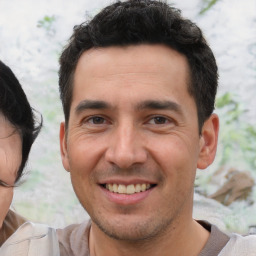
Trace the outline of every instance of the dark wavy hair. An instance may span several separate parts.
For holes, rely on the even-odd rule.
[[[106,7],[92,19],[79,25],[74,27],[73,34],[60,57],[59,82],[60,97],[62,102],[66,123],[67,124],[69,118],[73,87],[73,78],[77,63],[83,52],[93,48],[113,46],[123,46],[145,44],[163,44],[173,49],[186,56],[190,69],[190,80],[188,84],[188,91],[194,98],[196,103],[198,116],[199,131],[200,133],[203,124],[213,112],[218,83],[218,70],[213,52],[208,45],[199,27],[191,21],[182,17],[180,10],[170,6],[166,2],[150,0],[130,0],[123,2],[119,1]]]
[[[31,147],[34,141],[39,133],[42,126],[42,116],[40,122],[36,122],[34,111],[31,107],[23,90],[18,80],[10,68],[0,61],[0,110],[8,121],[18,130],[21,136],[22,144],[22,161],[16,176],[16,182],[20,179],[27,161]],[[3,181],[0,185],[5,185]]]

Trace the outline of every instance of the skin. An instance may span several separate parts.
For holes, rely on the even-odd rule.
[[[212,163],[215,155],[218,135],[218,117],[214,114],[206,121],[199,136],[197,111],[194,99],[188,92],[189,70],[186,58],[177,52],[163,45],[142,45],[136,46],[92,49],[83,53],[78,62],[74,76],[74,84],[69,123],[60,125],[60,138],[62,161],[66,170],[70,172],[72,184],[78,198],[93,220],[90,235],[90,255],[123,255],[171,255],[197,255],[207,241],[209,233],[192,219],[193,193],[193,186],[197,167],[203,169]],[[138,201],[129,200],[130,196],[114,195],[101,186],[106,183],[117,183],[121,184],[148,183],[155,185]]]
[[[15,181],[18,169],[21,163],[22,149],[22,144],[20,134],[16,131],[14,127],[4,116],[0,111],[0,179],[8,184],[13,185]],[[13,196],[13,188],[7,188],[0,185],[0,228],[1,228],[4,220],[11,204]]]

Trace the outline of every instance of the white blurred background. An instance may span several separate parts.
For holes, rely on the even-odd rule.
[[[79,222],[88,217],[77,200],[70,183],[69,174],[63,169],[60,158],[58,137],[59,123],[63,120],[63,116],[58,91],[58,58],[62,48],[66,43],[72,32],[73,26],[82,22],[88,17],[94,15],[103,7],[112,2],[105,0],[75,0],[71,1],[53,0],[0,0],[0,59],[10,66],[22,84],[32,106],[43,114],[44,126],[32,150],[27,168],[26,181],[23,185],[16,189],[13,205],[18,212],[31,220],[50,224],[55,227],[62,227],[70,223]],[[216,112],[221,116],[221,130],[218,153],[215,162],[208,170],[198,171],[196,183],[195,207],[194,214],[195,218],[204,218],[218,224],[224,230],[248,233],[250,225],[256,225],[256,193],[254,187],[245,200],[235,201],[228,206],[207,198],[226,182],[228,171],[233,168],[240,172],[247,171],[255,181],[256,172],[256,101],[256,1],[252,0],[176,0],[171,2],[176,7],[181,9],[184,16],[193,20],[201,27],[209,43],[215,54],[220,71],[220,80]]]

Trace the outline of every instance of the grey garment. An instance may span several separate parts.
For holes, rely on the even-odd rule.
[[[198,256],[256,256],[256,236],[253,235],[245,237],[236,234],[232,234],[230,237],[221,231],[215,226],[208,223],[204,221],[198,221],[202,226],[211,232],[208,240],[205,246],[201,252]],[[71,225],[63,229],[57,230],[57,235],[59,240],[60,252],[60,256],[90,256],[89,251],[89,232],[91,224],[91,221],[80,224]]]
[[[198,223],[204,227],[204,228],[210,232],[210,236],[206,244],[203,249],[198,256],[215,256],[219,255],[219,254],[228,242],[230,239],[230,237],[221,231],[214,225],[212,225],[205,221],[198,221]]]
[[[57,230],[57,234],[59,242],[60,256],[89,256],[89,232],[91,224],[91,223],[90,219],[88,222],[84,222],[81,224],[74,224],[66,227],[66,228]]]
[[[199,223],[211,232],[210,236],[205,246],[199,255],[200,256],[256,256],[256,235],[241,236],[237,234],[233,234],[229,236],[222,232],[215,226],[203,221],[199,221]]]
[[[236,234],[232,234],[230,239],[229,241],[220,253],[219,256],[255,256],[256,254],[256,235],[241,236],[241,235]]]

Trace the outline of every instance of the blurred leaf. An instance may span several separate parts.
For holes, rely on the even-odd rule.
[[[203,7],[200,12],[199,14],[201,14],[201,15],[205,13],[206,12],[219,1],[221,0],[203,0]]]
[[[46,30],[47,34],[51,36],[55,34],[56,31],[55,30],[53,27],[53,25],[56,20],[55,16],[53,15],[54,16],[49,16],[45,15],[43,19],[38,21],[37,26],[37,27],[42,28]]]
[[[220,112],[219,112],[222,130],[220,131],[219,142],[221,145],[222,150],[220,154],[220,165],[231,165],[237,160],[241,159],[241,162],[245,162],[252,170],[256,169],[255,153],[256,143],[256,131],[255,127],[248,122],[244,121],[244,115],[247,111],[241,104],[238,100],[236,96],[231,93],[226,93],[216,99],[216,107]]]
[[[251,125],[249,125],[246,130],[250,136],[252,136],[256,138],[256,128],[255,128]]]
[[[216,106],[217,108],[221,108],[231,103],[233,103],[233,102],[232,98],[231,93],[226,93],[220,97],[217,98],[216,102]]]

